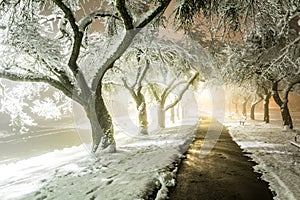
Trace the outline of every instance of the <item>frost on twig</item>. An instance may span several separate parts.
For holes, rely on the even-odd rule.
[[[60,119],[64,115],[70,113],[71,109],[71,103],[70,99],[66,98],[62,93],[57,91],[53,93],[49,91],[49,86],[45,84],[21,83],[16,85],[11,82],[7,82],[5,83],[1,83],[0,92],[0,112],[5,114],[10,117],[10,122],[9,126],[11,126],[13,131],[17,134],[23,134],[28,132],[32,126],[36,126],[37,124],[35,121],[36,117],[42,117],[48,119]],[[52,93],[52,96],[44,97],[43,96],[51,94]]]

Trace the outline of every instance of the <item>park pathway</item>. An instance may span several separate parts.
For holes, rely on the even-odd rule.
[[[195,140],[187,152],[186,157],[179,166],[179,170],[177,176],[177,185],[173,188],[170,189],[170,193],[169,195],[171,200],[253,200],[264,200],[273,199],[273,196],[271,192],[268,188],[268,184],[260,179],[260,175],[253,171],[254,162],[249,161],[248,157],[244,156],[240,148],[232,139],[225,127],[224,127],[216,145],[208,155],[204,158],[199,158],[199,150],[203,142],[206,133],[209,126],[217,125],[218,122],[207,119],[202,120],[196,136]]]

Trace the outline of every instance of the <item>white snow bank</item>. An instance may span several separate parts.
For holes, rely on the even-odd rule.
[[[264,147],[268,147],[272,148],[276,146],[276,144],[272,144],[263,142],[251,141],[239,141],[237,142],[239,146],[243,149],[250,148]]]
[[[195,125],[183,125],[179,127],[167,128],[158,132],[153,132],[147,137],[131,137],[125,134],[118,134],[116,138],[118,146],[117,153],[112,154],[100,152],[95,155],[91,155],[83,146],[68,148],[17,162],[0,165],[0,189],[1,199],[73,199],[141,199],[151,193],[155,190],[159,190],[157,199],[161,199],[166,198],[167,191],[167,187],[175,183],[173,178],[176,168],[172,172],[162,170],[183,155],[184,151],[190,143],[194,135]]]
[[[24,160],[21,160],[13,163],[1,164],[0,167],[0,189],[1,199],[16,199],[21,197],[26,194],[30,193],[37,190],[43,186],[55,174],[57,169],[60,167],[60,170],[64,170],[72,168],[74,170],[77,166],[74,164],[68,164],[74,160],[87,159],[89,158],[87,151],[81,146],[77,146],[79,147],[66,148],[62,150],[58,150]]]
[[[268,124],[261,123],[253,121],[248,121],[246,126],[240,126],[236,123],[231,122],[225,123],[228,128],[231,135],[237,144],[239,144],[244,151],[249,153],[248,156],[254,160],[254,161],[259,164],[254,167],[255,171],[262,173],[262,179],[270,183],[270,189],[276,193],[275,200],[295,200],[300,199],[300,149],[291,145],[290,143],[294,138],[295,133],[291,131],[283,131],[282,126],[275,122]]]

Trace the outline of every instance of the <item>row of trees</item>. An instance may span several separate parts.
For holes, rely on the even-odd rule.
[[[0,15],[1,55],[0,77],[15,81],[42,82],[46,83],[61,91],[64,95],[80,104],[84,109],[92,127],[93,149],[95,153],[99,146],[103,148],[111,147],[115,150],[114,132],[112,119],[104,100],[104,86],[108,84],[105,77],[114,77],[121,72],[124,76],[119,79],[121,84],[128,89],[136,103],[136,107],[139,111],[141,133],[147,133],[147,119],[145,115],[146,107],[143,91],[144,85],[148,85],[155,99],[160,105],[161,113],[169,109],[179,101],[184,92],[178,93],[178,99],[169,105],[165,105],[167,96],[180,84],[183,91],[197,78],[198,74],[185,64],[194,61],[201,63],[204,61],[195,59],[189,51],[179,52],[169,44],[145,47],[152,42],[160,27],[173,20],[176,28],[200,39],[204,45],[208,46],[227,82],[239,84],[253,83],[256,87],[257,94],[263,94],[264,101],[268,102],[271,90],[274,98],[281,108],[284,124],[292,128],[292,124],[288,109],[288,94],[299,81],[299,2],[295,0],[271,1],[235,0],[231,1],[157,0],[152,1],[144,0],[102,0],[97,6],[89,7],[89,1],[71,0],[52,0],[48,1],[28,0],[14,0],[10,1],[0,1]],[[243,30],[246,34],[246,42],[241,44],[232,44],[230,40],[218,40],[219,35],[225,36],[235,31]],[[154,81],[148,80],[146,75],[152,73],[151,68],[159,69],[157,74],[166,78],[164,83],[168,87],[162,88]],[[128,65],[136,65],[134,78],[127,77]],[[212,74],[211,64],[200,69],[202,73]],[[168,77],[171,68],[172,76],[183,76],[186,80],[184,84],[178,79]],[[278,93],[280,85],[284,85],[284,94],[282,99]],[[209,20],[209,24],[196,29],[195,25]],[[207,37],[201,37],[203,31],[210,34],[211,40],[207,43]],[[193,42],[189,42],[187,48],[193,50]],[[149,29],[144,29],[150,25],[154,27],[154,32]],[[170,19],[165,17],[172,10]],[[247,25],[248,29],[243,29],[242,23]],[[200,74],[206,80],[211,77]],[[149,37],[148,43],[141,43]],[[141,35],[142,31],[149,34]],[[133,61],[127,63],[126,59]]]
[[[145,26],[161,16],[169,4],[171,0],[153,2],[153,4],[148,2],[133,2],[127,3],[123,0],[111,1],[106,2],[100,9],[96,8],[83,16],[76,16],[76,12],[83,9],[79,1],[70,1],[54,0],[47,3],[43,1],[27,0],[22,0],[18,1],[1,1],[1,19],[3,52],[7,57],[11,57],[12,51],[17,57],[9,59],[14,61],[8,65],[4,62],[1,68],[1,77],[17,81],[45,82],[60,90],[67,96],[82,105],[91,124],[92,130],[93,146],[92,151],[95,152],[99,146],[106,148],[110,146],[112,151],[115,151],[115,143],[113,135],[113,126],[111,117],[105,104],[102,89],[102,80],[106,72],[114,66],[115,61],[119,59],[133,41],[135,37]],[[106,23],[102,34],[90,34],[87,29],[95,22],[97,18],[104,18]],[[99,58],[95,61],[91,61],[88,68],[82,67],[79,62],[81,58],[94,52]],[[132,5],[141,3],[143,6],[136,9]],[[33,62],[24,62],[25,59],[16,59],[22,57]]]
[[[92,129],[93,146],[92,151],[96,152],[99,146],[103,148],[111,147],[112,151],[115,151],[114,131],[111,117],[106,106],[103,95],[103,79],[106,73],[115,66],[116,62],[133,43],[141,30],[150,24],[160,26],[164,21],[167,7],[171,4],[171,0],[156,0],[152,1],[136,0],[118,0],[100,1],[99,5],[88,8],[84,5],[89,5],[89,1],[69,0],[53,0],[49,1],[27,0],[0,1],[1,31],[1,51],[2,57],[1,62],[0,77],[15,81],[44,82],[63,92],[66,96],[82,105],[90,122]],[[207,17],[216,15],[225,25],[227,21],[229,26],[234,28],[239,25],[237,19],[252,7],[251,0],[246,6],[241,3],[245,1],[238,1],[234,4],[226,1],[208,1],[176,0],[175,5],[171,6],[173,18],[177,27],[188,32],[196,15],[203,13]],[[85,56],[95,54],[99,59],[89,61],[88,65],[82,65],[81,61]],[[139,82],[134,95],[142,98],[139,92]],[[92,34],[90,30],[99,30]],[[160,100],[162,105],[164,97]],[[146,66],[148,61],[143,61]],[[125,84],[127,80],[123,79]]]
[[[270,119],[269,114],[269,100],[272,97],[280,109],[284,126],[293,129],[293,123],[288,104],[289,92],[299,94],[299,88],[296,88],[300,81],[300,1],[287,1],[257,1],[259,8],[252,19],[253,23],[244,33],[244,40],[241,44],[233,43],[223,48],[223,56],[226,55],[227,59],[223,57],[223,61],[227,60],[227,65],[222,67],[224,78],[229,84],[234,84],[241,89],[240,95],[243,100],[244,105],[252,98],[250,118],[254,119],[254,111],[255,107],[260,101],[264,101],[264,121],[268,123]]]
[[[169,40],[153,38],[149,44],[145,45],[145,41],[133,45],[128,50],[115,64],[113,69],[109,71],[104,79],[104,84],[110,88],[113,87],[122,87],[126,89],[134,101],[138,115],[137,117],[139,121],[139,133],[143,135],[148,134],[147,102],[153,102],[157,105],[158,122],[159,128],[165,128],[165,112],[175,107],[181,100],[188,89],[192,84],[196,90],[197,88],[197,84],[202,76],[202,79],[210,75],[206,73],[205,66],[200,62],[201,57],[206,56],[205,51],[198,49],[196,56],[186,52],[184,47],[179,45],[181,43],[185,40],[177,40],[175,43]],[[200,77],[198,70],[203,72]],[[151,98],[147,101],[146,97]]]

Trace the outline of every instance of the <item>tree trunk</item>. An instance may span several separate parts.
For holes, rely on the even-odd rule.
[[[143,135],[147,135],[148,133],[148,123],[147,116],[146,103],[144,101],[140,101],[139,105],[138,103],[137,106],[138,113],[139,125],[139,134]]]
[[[180,117],[180,107],[181,106],[177,105],[176,112],[177,120],[178,120],[182,119]]]
[[[173,106],[170,110],[171,114],[170,112],[170,121],[173,123],[175,123],[175,111]]]
[[[116,150],[116,144],[114,138],[114,133],[112,121],[111,117],[108,111],[101,93],[101,85],[100,83],[98,88],[97,88],[96,92],[91,98],[88,105],[84,108],[87,114],[88,119],[89,118],[92,129],[92,135],[93,143],[92,152],[96,152],[99,146],[100,146],[101,149],[109,148],[108,151],[111,152],[115,152]]]
[[[158,105],[157,114],[158,112],[158,122],[159,128],[165,128],[165,113],[164,109],[162,105]]]
[[[271,97],[271,95],[272,94],[268,93],[264,95],[264,120],[262,120],[266,123],[269,123],[270,122],[269,109],[269,101]]]
[[[242,105],[242,115],[245,116],[247,115],[247,112],[246,107],[247,103],[243,102]]]
[[[135,93],[134,89],[131,88],[127,86],[124,86],[127,88],[135,102],[137,111],[138,112],[139,134],[146,135],[148,134],[148,126],[147,111],[146,104],[144,96],[140,91],[136,93]]]
[[[148,134],[148,124],[147,113],[146,104],[144,96],[141,91],[141,88],[136,92],[133,88],[129,87],[126,81],[124,81],[124,85],[127,90],[128,90],[135,102],[137,111],[138,112],[139,134],[146,135]]]
[[[251,104],[250,117],[250,119],[255,120],[255,108],[256,104]]]
[[[282,101],[280,96],[278,92],[278,82],[274,82],[272,88],[273,94],[273,98],[276,103],[280,108],[282,118],[283,122],[283,126],[288,128],[293,129],[293,124],[291,116],[289,111],[288,104],[288,94],[291,88],[289,85],[285,91],[284,95],[284,99],[286,100]]]
[[[146,60],[146,64],[144,68],[142,69],[141,65],[138,69],[139,73],[138,73],[136,78],[135,83],[133,86],[129,86],[127,81],[125,77],[123,79],[122,77],[123,84],[124,82],[124,87],[128,90],[135,102],[137,111],[138,112],[139,134],[143,135],[147,135],[148,133],[148,125],[147,112],[145,98],[143,93],[142,92],[142,81],[144,78],[149,68],[149,62],[150,61]]]
[[[251,104],[250,119],[255,120],[255,109],[256,105],[262,101],[261,95],[260,97],[259,95],[260,99],[257,100]]]
[[[239,113],[238,110],[238,104],[234,102],[232,102],[234,105],[235,109],[235,113],[238,114]]]
[[[284,127],[288,127],[289,129],[293,129],[293,124],[291,116],[289,110],[287,103],[284,103],[281,107],[281,113],[283,121],[283,125]]]
[[[247,116],[247,105],[249,98],[244,98],[244,100],[242,104],[242,114],[243,116]]]

